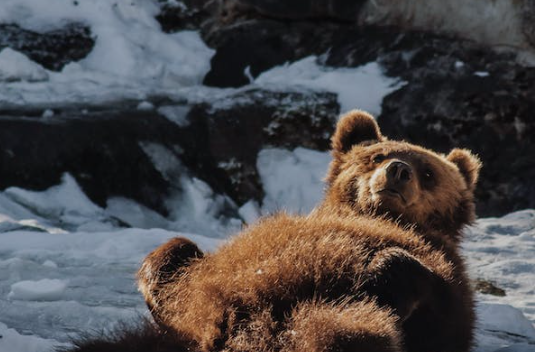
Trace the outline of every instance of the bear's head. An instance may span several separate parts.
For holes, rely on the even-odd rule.
[[[376,122],[372,116],[362,111],[355,110],[346,114],[340,119],[335,133],[332,138],[332,160],[327,177],[328,188],[326,198],[327,204],[348,205],[351,210],[359,213],[383,216],[417,228],[457,234],[462,227],[474,219],[474,209],[473,194],[481,165],[480,160],[466,149],[454,149],[447,155],[439,154],[416,145],[400,141],[391,141],[382,135]]]

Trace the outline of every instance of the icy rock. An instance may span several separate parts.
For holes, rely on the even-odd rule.
[[[85,25],[74,23],[70,23],[59,29],[54,29],[40,33],[33,31],[24,29],[17,25],[11,24],[0,24],[0,48],[9,47],[24,54],[32,60],[40,64],[50,70],[59,71],[70,62],[77,61],[87,56],[92,49],[94,44],[89,28]]]
[[[0,82],[5,81],[3,82],[21,81],[36,82],[48,80],[48,74],[44,68],[38,64],[28,59],[25,55],[13,50],[9,48],[4,48],[0,53]]]
[[[67,283],[65,280],[51,279],[42,279],[35,281],[22,281],[11,285],[11,290],[8,295],[8,298],[13,300],[36,301],[54,301],[62,299],[63,294],[67,287]]]

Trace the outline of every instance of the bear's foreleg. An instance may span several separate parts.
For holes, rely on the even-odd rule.
[[[159,304],[160,298],[159,298],[161,289],[167,284],[173,281],[177,276],[181,275],[188,266],[195,260],[203,257],[203,252],[191,241],[185,238],[177,237],[172,239],[149,254],[144,260],[138,272],[138,286],[144,297],[148,307],[156,322],[161,323],[159,315],[161,308]]]
[[[443,280],[426,267],[416,258],[401,248],[389,248],[378,252],[368,266],[367,272],[368,276],[363,286],[363,291],[376,298],[379,305],[392,308],[402,321],[408,319],[417,308],[428,300],[433,291],[436,287]]]

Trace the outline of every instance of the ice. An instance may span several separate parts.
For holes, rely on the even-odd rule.
[[[53,279],[43,279],[35,281],[30,280],[17,282],[11,285],[11,290],[8,295],[8,299],[15,300],[40,301],[51,301],[60,300],[64,291],[67,287],[67,282],[63,280]]]
[[[329,152],[320,152],[303,148],[297,148],[292,151],[281,149],[264,149],[258,154],[257,167],[266,195],[263,201],[262,212],[266,214],[280,210],[286,210],[291,212],[306,213],[310,212],[315,205],[319,203],[323,195],[323,178],[326,173],[330,157]]]
[[[43,67],[38,64],[33,62],[23,54],[9,48],[5,48],[0,51],[0,82],[24,81],[33,82],[44,81],[48,79],[48,73]]]
[[[331,68],[319,65],[317,57],[311,56],[301,60],[274,68],[261,74],[255,81],[256,85],[281,87],[285,89],[299,87],[337,93],[341,111],[345,112],[356,108],[368,111],[375,116],[379,115],[381,111],[381,104],[384,96],[400,88],[404,83],[396,79],[386,77],[381,68],[375,61],[355,68]]]

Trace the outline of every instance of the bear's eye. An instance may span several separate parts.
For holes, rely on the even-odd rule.
[[[383,162],[386,158],[387,157],[383,154],[379,154],[375,155],[372,159],[373,163],[377,163],[376,164]]]
[[[434,176],[432,169],[426,168],[423,173],[424,178],[426,181],[430,181],[433,180]]]

